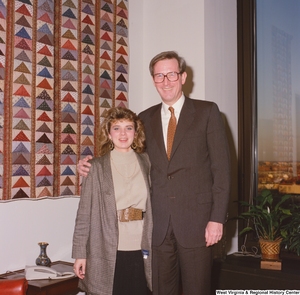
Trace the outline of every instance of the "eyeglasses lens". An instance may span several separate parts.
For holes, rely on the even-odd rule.
[[[166,76],[167,78],[170,82],[174,82],[178,80],[179,78],[179,73],[175,72],[170,72],[165,75],[161,73],[155,74],[154,77],[154,82],[158,83],[162,83],[164,80]]]

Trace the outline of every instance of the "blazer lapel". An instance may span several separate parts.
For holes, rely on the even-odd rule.
[[[141,154],[137,154],[136,152],[137,159],[141,168],[141,171],[145,180],[147,188],[147,190],[150,190],[149,176],[149,172],[148,169],[149,169],[147,165],[146,158]]]
[[[112,187],[113,186],[113,182],[111,166],[110,159],[110,153],[108,153],[103,156],[103,178],[108,186],[108,187]]]
[[[107,207],[107,211],[109,211],[111,216],[114,218],[116,210],[115,193],[111,167],[110,156],[110,152],[100,157],[100,158],[102,162],[102,168],[101,172],[103,176],[102,175],[101,183],[103,192],[105,195],[105,201],[111,205]]]

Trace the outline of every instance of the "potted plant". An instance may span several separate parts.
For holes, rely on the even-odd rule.
[[[282,243],[286,250],[289,252],[297,254],[300,258],[300,205],[294,204],[292,204],[292,215],[290,219],[289,217],[289,222],[285,223],[283,227],[282,233],[283,239]]]
[[[292,216],[292,204],[288,201],[291,196],[289,195],[282,195],[274,193],[269,190],[262,190],[258,195],[253,198],[253,203],[245,202],[244,201],[240,202],[241,206],[249,208],[246,212],[241,213],[239,217],[247,221],[247,226],[239,234],[243,234],[253,230],[259,239],[262,257],[263,260],[279,260],[280,246],[286,232],[288,231],[283,227],[288,223]]]

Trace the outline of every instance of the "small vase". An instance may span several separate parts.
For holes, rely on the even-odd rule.
[[[50,267],[51,263],[51,261],[49,257],[47,256],[46,249],[48,245],[48,243],[46,242],[41,242],[37,244],[40,246],[40,253],[36,260],[36,265],[45,266],[46,266]]]
[[[274,241],[259,239],[260,249],[261,247],[262,260],[269,260],[278,261],[279,259],[280,249],[280,245],[282,240],[280,239]]]

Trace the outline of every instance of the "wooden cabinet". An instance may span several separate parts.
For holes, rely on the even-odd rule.
[[[256,258],[249,256],[236,256],[232,254],[227,256],[225,260],[215,259],[213,264],[212,279],[212,295],[216,294],[215,290],[288,290],[300,290],[300,264],[298,270],[299,271],[287,272],[280,270],[268,270],[260,268],[260,258]]]

